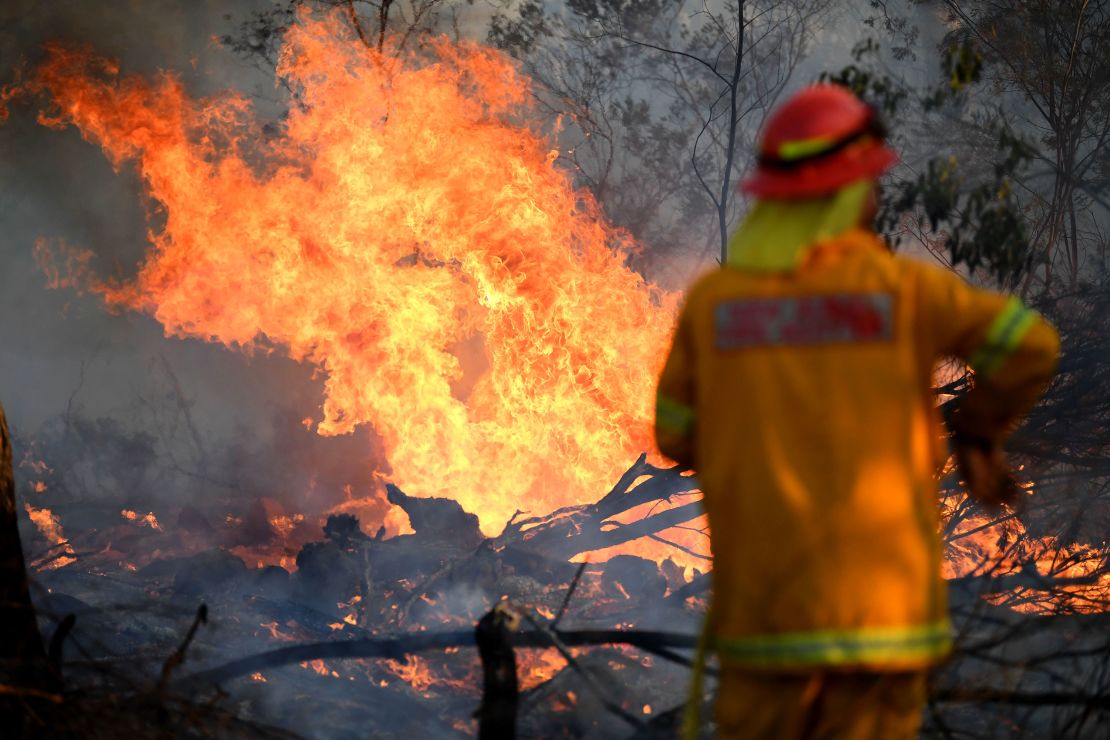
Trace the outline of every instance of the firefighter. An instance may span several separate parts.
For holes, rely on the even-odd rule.
[[[741,187],[758,200],[730,241],[727,262],[689,289],[658,388],[655,428],[659,450],[697,473],[710,525],[715,587],[704,636],[721,666],[716,718],[721,738],[916,738],[926,694],[926,670],[947,656],[951,641],[944,585],[935,475],[943,461],[941,422],[932,388],[934,367],[941,358],[956,357],[971,367],[975,384],[948,421],[959,464],[971,494],[991,506],[1006,503],[1015,495],[1000,452],[1003,439],[1052,378],[1059,348],[1055,329],[1016,298],[974,288],[951,271],[895,255],[869,227],[877,209],[876,179],[896,161],[874,111],[843,87],[817,84],[796,94],[768,119],[755,172]]]

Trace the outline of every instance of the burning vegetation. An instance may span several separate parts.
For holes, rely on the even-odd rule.
[[[374,425],[397,483],[424,496],[452,496],[493,532],[512,516],[526,497],[533,512],[574,504],[617,478],[628,461],[649,447],[655,381],[678,298],[651,285],[625,264],[635,246],[628,235],[608,225],[595,203],[560,171],[529,102],[529,87],[509,59],[481,46],[437,41],[421,54],[362,48],[336,16],[303,16],[287,33],[277,72],[295,102],[279,127],[258,122],[247,99],[233,93],[194,101],[171,75],[155,81],[120,76],[114,64],[87,50],[54,45],[26,89],[49,96],[44,125],[77,128],[118,166],[135,165],[152,208],[151,249],[135,280],[121,282],[56,272],[58,283],[78,281],[114,308],[150,312],[170,336],[216,341],[248,353],[278,351],[318,367],[324,377],[323,417],[309,422],[321,435],[345,434],[360,424]],[[43,263],[53,273],[59,260],[83,266],[92,256],[39,245]]]
[[[368,34],[352,13],[299,11],[281,37],[276,72],[289,106],[277,120],[263,120],[243,93],[194,98],[171,72],[150,78],[127,74],[92,48],[52,42],[39,65],[17,84],[0,90],[0,117],[20,100],[40,102],[39,123],[57,129],[74,127],[119,169],[137,172],[149,223],[149,250],[132,277],[103,277],[93,250],[42,239],[34,252],[52,287],[90,293],[109,310],[149,314],[169,337],[215,343],[250,356],[283,355],[312,367],[324,385],[318,414],[294,419],[296,447],[312,432],[344,446],[326,503],[252,490],[190,472],[216,495],[156,508],[138,487],[97,508],[71,492],[77,454],[71,446],[27,439],[16,464],[35,603],[49,649],[18,658],[43,673],[7,709],[50,721],[59,705],[72,710],[55,721],[61,735],[99,723],[127,735],[319,736],[366,735],[469,736],[515,717],[524,737],[671,737],[686,700],[690,655],[710,596],[711,562],[694,479],[655,454],[650,432],[655,385],[680,298],[629,266],[643,249],[564,168],[531,81],[509,56],[484,45],[436,37],[413,49],[405,35]],[[1016,440],[1031,504],[1020,512],[986,513],[971,501],[951,470],[943,471],[941,507],[959,653],[937,676],[929,728],[986,734],[999,715],[1019,729],[1065,735],[1106,717],[1110,569],[1106,540],[1105,427],[1095,423],[1067,445],[1049,419],[1106,382],[1093,368],[1108,357],[1105,332],[1091,332],[1085,316],[1108,305],[1104,286],[1056,315],[1067,340],[1062,380]],[[94,462],[116,468],[154,443],[109,425],[89,426],[66,411],[61,440],[112,439],[120,453]],[[187,403],[167,363],[168,401],[202,449]],[[1041,491],[1070,488],[1052,507],[1036,507]],[[949,398],[967,388],[962,367],[942,390]],[[1086,411],[1107,419],[1105,395]],[[4,577],[25,585],[22,561]],[[80,512],[71,525],[59,503]]]

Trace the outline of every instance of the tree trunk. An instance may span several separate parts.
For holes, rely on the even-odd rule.
[[[50,667],[40,635],[30,595],[23,553],[17,525],[17,515],[10,434],[3,411],[0,406],[0,622],[4,627],[0,632],[0,684],[3,688],[0,698],[0,725],[9,730],[20,728],[28,730],[41,725],[44,709],[52,700],[56,702],[56,677]]]

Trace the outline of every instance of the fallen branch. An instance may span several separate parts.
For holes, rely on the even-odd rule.
[[[696,481],[681,468],[659,468],[646,462],[646,456],[642,455],[623,475],[611,491],[596,503],[560,509],[546,516],[510,520],[502,534],[492,541],[494,547],[512,546],[539,553],[554,559],[568,560],[581,553],[608,548],[636,539],[653,535],[696,518],[702,513],[700,500],[663,511],[633,523],[616,522],[614,517],[645,504],[663,501],[670,503],[673,497],[694,493],[697,489]]]
[[[929,699],[937,703],[998,703],[1029,706],[1051,706],[1076,705],[1103,710],[1110,710],[1110,694],[1087,694],[1079,692],[1022,692],[988,688],[963,688],[959,689],[942,689],[935,692]]]
[[[694,556],[711,561],[710,557],[659,537],[657,533],[695,519],[702,513],[700,500],[664,510],[631,523],[618,522],[614,517],[643,505],[671,501],[676,496],[683,496],[696,492],[696,481],[681,467],[660,468],[647,462],[646,454],[641,454],[607,494],[595,503],[565,507],[540,517],[519,518],[522,512],[516,511],[497,537],[482,539],[475,517],[464,512],[456,502],[446,499],[427,499],[407,495],[393,484],[386,484],[389,502],[404,508],[416,533],[435,535],[440,542],[451,542],[470,555],[449,560],[410,592],[392,618],[395,625],[402,624],[415,604],[440,582],[467,566],[471,557],[487,554],[518,560],[540,558],[553,564],[565,564],[579,554],[609,548],[644,537],[652,538]]]
[[[75,625],[76,621],[76,615],[71,613],[64,617],[55,630],[49,642],[48,655],[49,660],[56,673],[61,677],[61,668],[64,642]]]
[[[475,634],[471,629],[437,633],[414,633],[401,636],[360,640],[316,642],[289,646],[240,658],[219,666],[188,675],[178,682],[178,687],[184,690],[213,685],[248,674],[291,664],[320,659],[379,658],[402,660],[409,654],[432,650],[476,646]],[[695,649],[697,642],[697,635],[654,631],[618,630],[572,630],[555,632],[563,644],[570,647],[616,644],[626,644],[665,657],[660,651],[668,649]],[[550,648],[550,636],[538,631],[525,631],[512,634],[513,648]]]
[[[55,704],[61,704],[64,700],[60,694],[22,686],[13,686],[5,684],[0,684],[0,695],[8,696],[27,697],[44,700],[48,701]]]
[[[551,646],[556,649],[567,663],[569,667],[577,673],[606,709],[619,717],[638,730],[643,728],[644,722],[623,708],[609,697],[608,693],[598,682],[596,678],[582,667],[560,638],[559,634],[552,629],[542,624],[528,614],[523,614],[524,618],[531,624],[538,633],[547,637]]]
[[[702,503],[699,499],[693,503],[669,509],[630,524],[621,524],[589,507],[570,515],[566,515],[517,534],[510,540],[499,540],[499,544],[512,543],[522,549],[532,550],[552,558],[568,560],[579,554],[624,544],[631,540],[649,536],[696,518],[702,514]],[[681,484],[673,480],[673,495],[689,492],[681,487],[695,488],[693,483]]]
[[[570,584],[567,592],[559,609],[551,623],[551,629],[555,630],[563,617],[578,586],[581,578],[589,562],[588,558],[582,562],[577,570],[575,575]]]

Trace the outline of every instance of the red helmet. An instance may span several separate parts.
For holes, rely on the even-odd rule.
[[[756,171],[740,184],[744,192],[762,198],[787,200],[820,197],[831,193],[852,182],[865,178],[876,178],[897,161],[895,153],[884,144],[885,133],[875,111],[845,87],[832,84],[816,84],[799,91],[772,114],[765,127]]]

